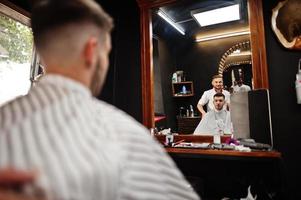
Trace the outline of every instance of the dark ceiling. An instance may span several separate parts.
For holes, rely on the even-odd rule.
[[[171,18],[180,26],[185,30],[185,38],[193,37],[197,34],[201,33],[205,33],[211,31],[215,31],[221,29],[235,28],[244,27],[248,26],[247,0],[192,0],[182,0],[178,3],[162,7],[158,9],[154,9],[152,14],[153,30],[154,34],[161,37],[168,38],[173,37],[180,36],[180,33],[175,30],[172,26],[165,22],[162,18],[157,15],[158,10],[161,10]],[[191,11],[196,10],[205,11],[223,7],[233,5],[235,4],[240,4],[241,20],[225,23],[203,27],[200,27],[191,15]]]
[[[31,3],[32,5],[33,0],[4,0],[10,2],[15,5],[29,12],[30,12],[31,8]]]

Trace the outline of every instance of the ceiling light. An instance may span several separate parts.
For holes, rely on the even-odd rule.
[[[193,17],[196,19],[200,26],[206,26],[232,21],[239,20],[240,18],[240,13],[239,4],[235,4],[235,5],[225,7],[207,11],[203,12],[193,11],[192,12]]]
[[[218,35],[214,35],[203,37],[198,38],[197,37],[196,42],[202,42],[212,40],[224,38],[236,36],[246,35],[250,34],[250,31],[244,31],[240,32],[235,32],[223,34]]]
[[[185,31],[180,27],[166,14],[160,10],[159,10],[157,14],[161,17],[167,22],[171,25],[178,31],[183,35],[185,35]]]

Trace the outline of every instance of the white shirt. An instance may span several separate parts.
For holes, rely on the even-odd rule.
[[[204,92],[201,98],[198,103],[198,104],[203,106],[207,104],[207,112],[209,112],[209,111],[214,109],[213,98],[213,96],[217,93],[214,88],[209,90],[208,90]],[[226,103],[227,103],[230,104],[230,93],[226,90],[222,90],[222,92],[225,96],[225,99]],[[225,110],[227,107],[227,106],[225,103],[224,108]]]
[[[247,92],[251,90],[250,86],[242,84],[241,86],[237,85],[233,87],[233,91],[236,92]]]
[[[230,134],[232,133],[231,129],[231,123],[230,112],[225,110],[218,111],[214,109],[206,113],[204,117],[200,122],[194,132],[194,134],[199,135],[205,135],[224,134]]]
[[[88,89],[76,81],[55,75],[46,75],[27,95],[9,103],[0,108],[0,167],[13,167],[19,170],[38,170],[37,186],[44,189],[47,195],[53,199],[76,200],[97,200],[158,199],[167,200],[198,199],[197,195],[189,187],[183,176],[161,146],[153,139],[144,127],[118,109],[94,98]]]

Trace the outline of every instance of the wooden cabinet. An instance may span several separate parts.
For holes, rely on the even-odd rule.
[[[201,119],[201,117],[200,116],[188,117],[183,117],[177,116],[178,128],[178,133],[181,134],[192,134],[199,123]]]
[[[194,92],[193,83],[192,81],[187,81],[183,82],[180,82],[172,83],[172,91],[173,97],[187,97],[194,96]]]

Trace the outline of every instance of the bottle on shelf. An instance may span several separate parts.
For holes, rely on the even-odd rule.
[[[181,71],[176,71],[177,77],[177,82],[182,82],[183,80],[183,73],[185,72]]]
[[[175,73],[177,72],[173,73],[172,78],[172,83],[176,83],[177,81],[177,73]]]
[[[192,105],[190,105],[190,117],[194,117],[194,110]]]
[[[182,94],[187,94],[187,90],[185,85],[183,85],[182,88]]]

